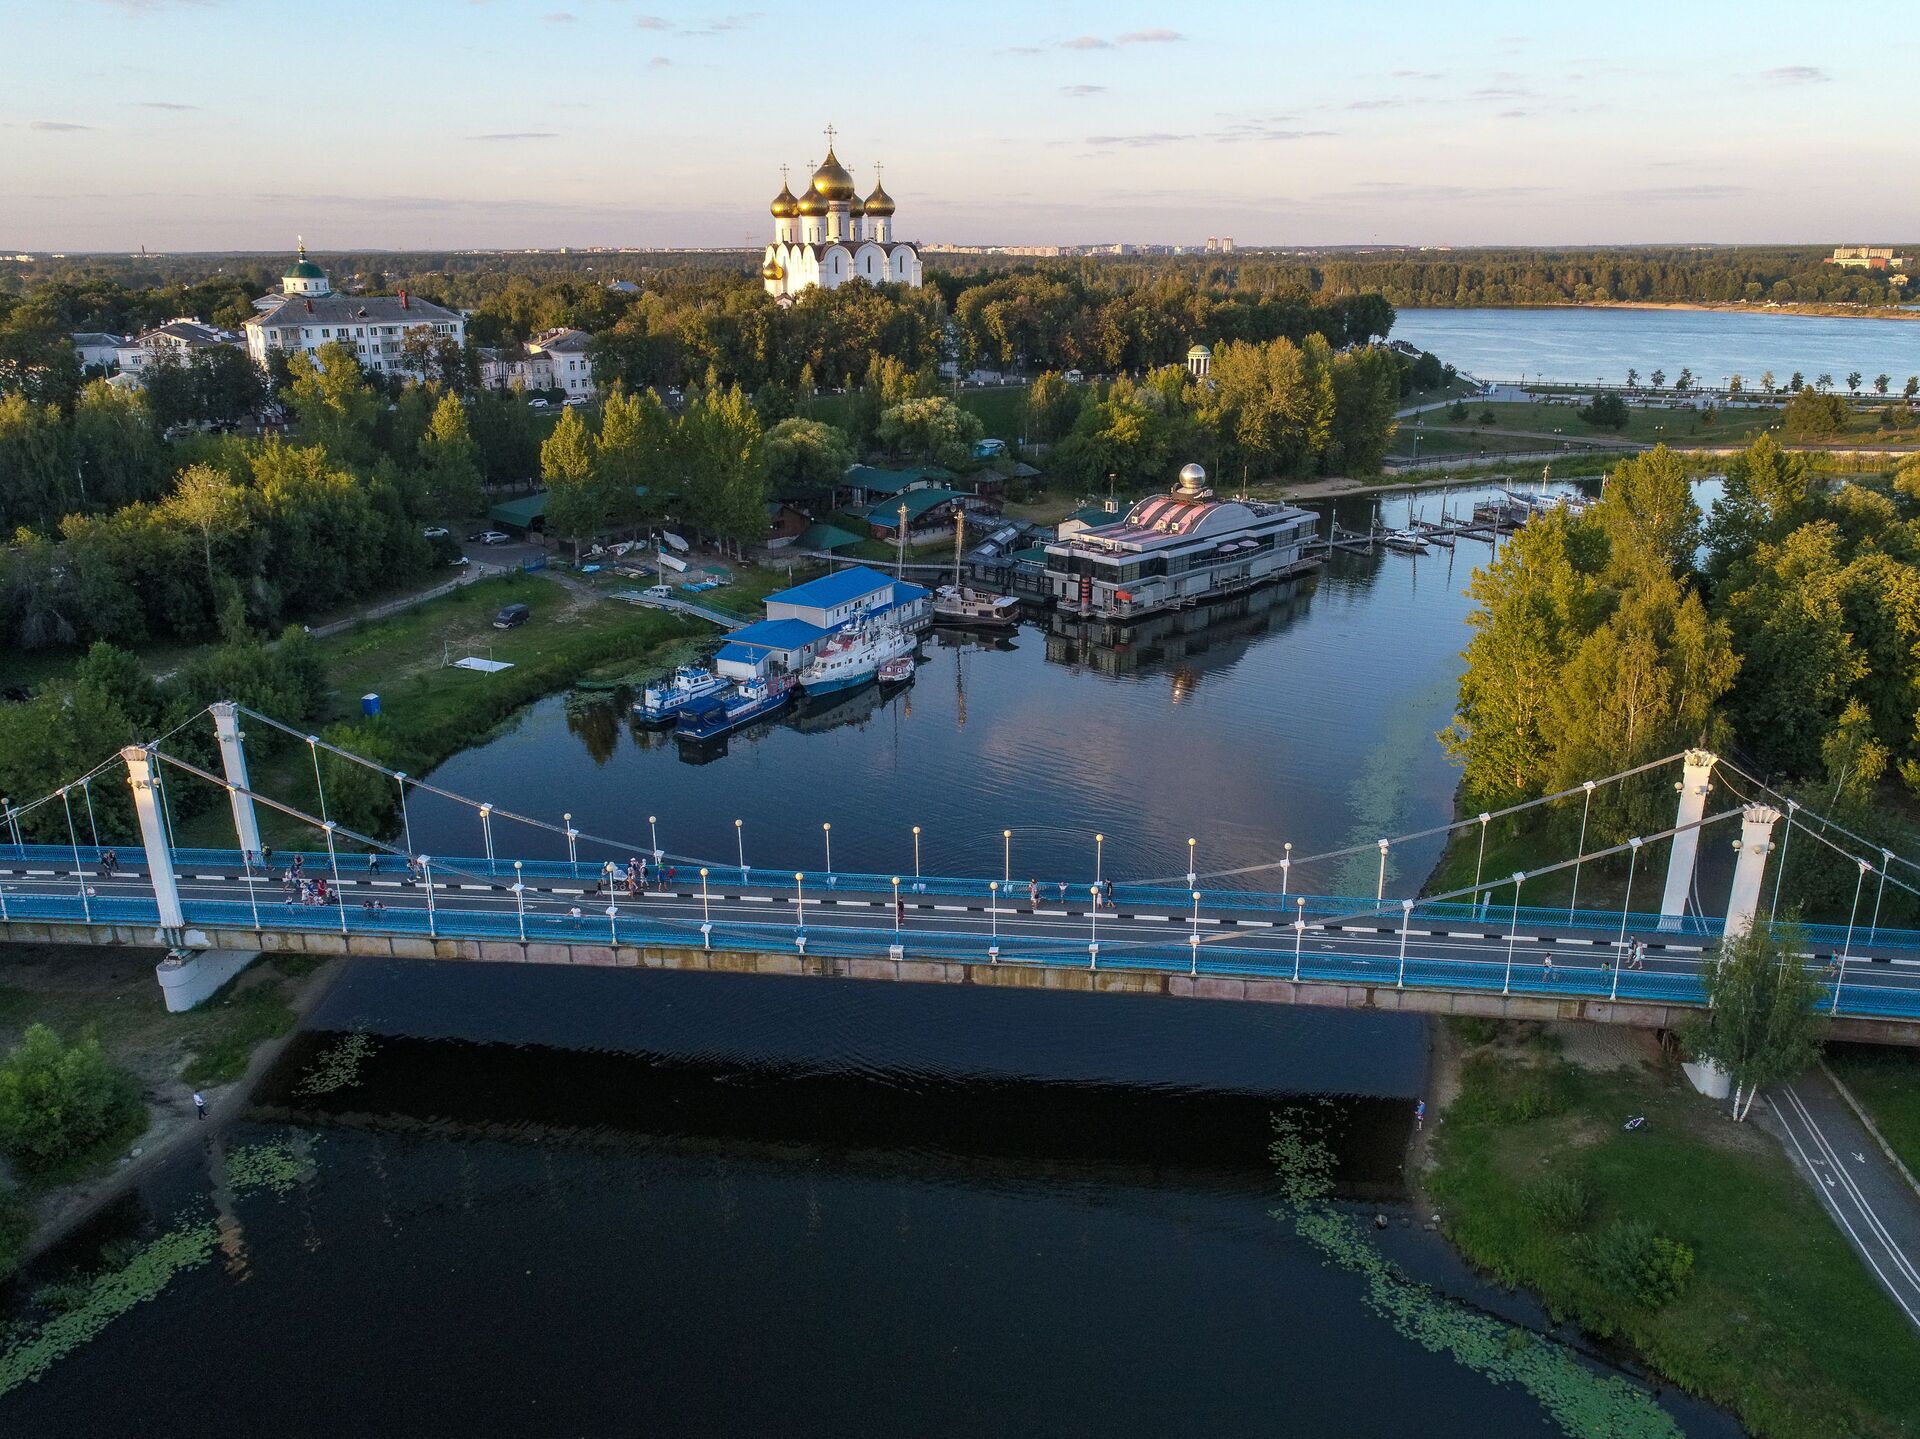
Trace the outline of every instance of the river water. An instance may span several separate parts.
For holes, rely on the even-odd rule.
[[[1365,1285],[1275,1220],[1269,1115],[1309,1102],[1330,1118],[1343,1196],[1391,1218],[1379,1243],[1411,1272],[1468,1301],[1539,1325],[1525,1303],[1478,1284],[1399,1202],[1413,1101],[1422,1093],[1428,1032],[1419,1017],[1153,999],[604,970],[355,962],[236,1120],[163,1166],[40,1277],[111,1239],[211,1226],[208,1253],[0,1403],[0,1433],[26,1435],[441,1433],[484,1435],[1408,1434],[1560,1433],[1535,1399],[1405,1338]],[[811,866],[829,819],[839,867],[909,868],[916,822],[928,871],[998,870],[1008,827],[1018,873],[1086,873],[1097,829],[1111,875],[1176,874],[1196,836],[1203,870],[1372,839],[1446,818],[1455,776],[1433,738],[1448,718],[1475,542],[1453,556],[1339,555],[1315,582],[1254,597],[1189,633],[1181,624],[1114,635],[1028,627],[1000,646],[930,638],[916,683],[736,737],[726,753],[694,765],[609,707],[547,700],[432,776],[436,783],[642,846],[651,813],[672,850],[731,856],[738,816],[753,863]],[[476,853],[473,820],[421,797],[410,816],[421,849]],[[1667,1422],[1691,1435],[1732,1435],[1723,1417],[1666,1397]],[[1470,505],[1473,491],[1388,498],[1380,519]],[[281,1155],[280,1187],[242,1186],[243,1155]],[[1431,840],[1394,854],[1392,874],[1416,883],[1437,852]],[[363,1051],[336,1085],[316,1085],[351,1035]],[[533,853],[543,837],[498,824],[500,851]],[[1344,501],[1342,523],[1364,527],[1376,502]]]
[[[1842,388],[1848,372],[1862,372],[1864,393],[1881,372],[1891,376],[1891,393],[1898,394],[1909,375],[1920,373],[1920,320],[1830,318],[1768,312],[1654,310],[1564,307],[1535,309],[1411,309],[1398,311],[1392,337],[1430,351],[1463,371],[1485,380],[1541,379],[1559,383],[1624,382],[1629,368],[1637,370],[1643,385],[1655,370],[1663,370],[1670,385],[1684,367],[1691,368],[1699,384],[1718,385],[1736,373],[1755,390],[1769,369],[1782,388],[1797,369],[1810,385],[1823,372]]]

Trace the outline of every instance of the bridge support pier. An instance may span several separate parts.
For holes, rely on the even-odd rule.
[[[1694,877],[1699,839],[1699,825],[1711,787],[1710,774],[1717,757],[1705,750],[1690,750],[1685,753],[1683,777],[1676,786],[1679,798],[1668,871],[1660,911],[1660,929],[1669,931],[1681,929]]]
[[[1757,911],[1767,857],[1772,847],[1771,836],[1774,826],[1781,818],[1780,812],[1768,806],[1753,803],[1743,809],[1742,831],[1724,926],[1724,936],[1729,940],[1745,936],[1751,931]]]
[[[161,929],[168,943],[176,945],[185,926],[173,864],[160,811],[151,754],[139,746],[128,746],[121,752],[127,768]]]
[[[255,810],[251,796],[242,734],[239,729],[237,704],[230,702],[218,702],[210,706],[214,721],[224,776],[230,788],[229,794],[238,846],[243,851],[257,857],[262,848]]]

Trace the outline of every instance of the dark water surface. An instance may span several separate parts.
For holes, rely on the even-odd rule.
[[[1270,1113],[1309,1092],[1335,1094],[1341,1177],[1354,1194],[1394,1188],[1422,1063],[1419,1020],[1193,1002],[678,974],[364,962],[352,967],[259,1093],[253,1112],[150,1177],[106,1227],[133,1233],[219,1216],[221,1250],[0,1404],[7,1435],[382,1435],[1299,1434],[1468,1436],[1544,1431],[1537,1403],[1411,1344],[1365,1306],[1362,1281],[1301,1243],[1269,1214],[1276,1197],[1263,1154]],[[219,1180],[223,1156],[255,1143],[286,1144],[308,1171],[288,1192],[233,1195]],[[374,1037],[357,1083],[320,1097],[298,1092],[314,1057],[354,1028]],[[1707,1416],[1688,1416],[1689,1433],[1729,1433]]]

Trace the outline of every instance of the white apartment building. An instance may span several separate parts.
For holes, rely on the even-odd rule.
[[[186,363],[196,351],[240,343],[239,337],[190,317],[178,317],[132,338],[101,332],[77,332],[71,336],[77,358],[83,370],[95,367],[138,380],[158,364]]]
[[[282,277],[282,293],[271,306],[245,322],[246,346],[254,361],[264,368],[273,351],[311,353],[329,344],[341,343],[351,347],[363,369],[370,372],[420,377],[419,372],[405,357],[406,341],[417,335],[464,345],[464,318],[458,313],[400,292],[397,296],[347,296],[334,293],[323,269],[307,259],[303,244],[296,262]]]
[[[586,332],[560,327],[544,333],[525,345],[482,350],[480,367],[482,383],[489,388],[505,390],[517,386],[528,391],[561,390],[567,399],[597,397],[590,352],[591,338]]]

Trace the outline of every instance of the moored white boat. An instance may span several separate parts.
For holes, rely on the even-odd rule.
[[[892,624],[871,623],[837,633],[797,676],[798,683],[809,696],[816,696],[864,684],[874,679],[880,666],[889,660],[911,653],[915,642],[912,635]]]
[[[684,710],[704,700],[721,695],[733,687],[731,682],[700,665],[682,665],[665,679],[646,686],[641,699],[632,706],[635,717],[650,723],[663,723],[673,719]]]

